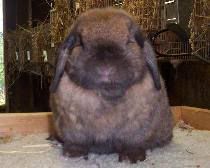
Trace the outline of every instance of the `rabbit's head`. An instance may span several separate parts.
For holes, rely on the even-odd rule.
[[[110,8],[105,9],[93,9],[83,14],[77,19],[65,41],[61,45],[57,61],[55,76],[50,88],[51,92],[55,92],[64,71],[67,73],[71,81],[75,82],[78,86],[95,91],[107,99],[116,99],[122,97],[130,86],[142,81],[146,73],[149,72],[154,82],[154,86],[157,90],[161,88],[159,75],[155,55],[151,46],[145,39],[139,27],[128,14],[123,11]]]

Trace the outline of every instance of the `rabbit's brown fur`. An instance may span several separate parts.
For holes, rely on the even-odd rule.
[[[77,37],[72,40],[70,37],[63,43],[59,54],[55,79],[52,84],[50,102],[53,113],[56,132],[58,136],[64,143],[64,153],[72,157],[84,155],[93,152],[101,154],[106,153],[120,153],[119,161],[127,158],[134,162],[145,159],[145,150],[164,145],[170,141],[172,136],[173,121],[163,80],[159,75],[157,69],[157,65],[154,53],[149,43],[145,40],[138,27],[131,18],[123,11],[109,8],[107,9],[95,9],[85,13],[77,19],[71,30],[70,36],[75,35],[79,35],[79,41]],[[68,44],[73,42],[73,46]]]

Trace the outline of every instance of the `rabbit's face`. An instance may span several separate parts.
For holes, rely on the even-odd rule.
[[[93,19],[92,21],[88,19],[92,19],[89,14],[87,19],[84,19],[87,23],[80,22],[78,26],[79,28],[75,33],[77,37],[77,44],[73,49],[67,60],[66,69],[71,79],[72,80],[82,87],[89,89],[94,89],[99,93],[106,98],[117,98],[123,96],[125,92],[129,87],[140,79],[144,74],[145,62],[141,54],[141,49],[136,42],[134,37],[131,33],[129,29],[129,19],[121,16],[114,16],[110,15],[105,18],[101,17]]]
[[[147,64],[152,73],[153,78],[156,77],[156,65],[153,60],[146,61],[155,55],[152,53],[146,57],[147,52],[153,52],[150,48],[146,50],[144,49],[145,43],[144,39],[139,28],[128,15],[121,11],[112,9],[106,9],[102,10],[98,9],[99,10],[92,10],[79,17],[72,29],[70,34],[62,45],[60,50],[60,54],[58,58],[56,73],[54,81],[51,86],[52,90],[55,90],[63,71],[65,70],[69,76],[71,80],[81,87],[97,91],[101,95],[108,99],[114,99],[122,97],[130,86],[140,81],[148,70]]]
[[[91,50],[87,50],[82,47],[76,48],[78,49],[73,50],[71,57],[68,58],[67,63],[66,69],[68,73],[70,78],[79,85],[85,88],[98,90],[103,96],[110,97],[118,97],[123,95],[127,88],[136,82],[141,78],[144,73],[143,68],[145,65],[142,59],[137,58],[134,53],[139,51],[132,51],[129,43],[127,46],[122,47],[110,40],[110,41],[105,40],[101,39],[95,46],[91,46]]]

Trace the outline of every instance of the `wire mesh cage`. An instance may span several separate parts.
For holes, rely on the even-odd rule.
[[[158,60],[165,60],[163,61],[170,60],[194,60],[194,56],[191,55],[191,47],[188,41],[183,42],[183,41],[175,32],[168,30],[158,36],[153,43],[155,50],[157,54]]]
[[[170,17],[169,21],[172,22],[172,19],[174,19],[174,22],[166,25],[166,29],[164,29],[157,33],[156,38],[155,36],[155,41],[153,41],[157,55],[158,55],[158,59],[163,60],[169,60],[173,59],[184,60],[195,60],[200,59],[207,62],[210,62],[209,56],[210,54],[210,1],[204,0],[194,0],[196,1],[189,0],[189,4],[183,2],[182,6],[178,5],[179,0],[171,1],[166,0],[164,4],[174,3],[173,8],[174,6],[176,12],[179,13],[172,15],[178,17]],[[187,9],[183,8],[183,5],[188,5],[193,4]],[[165,16],[166,20],[167,21],[168,16]],[[189,31],[186,25],[189,25]],[[164,10],[166,10],[166,4]],[[168,13],[165,11],[165,15]],[[182,15],[184,15],[190,16],[188,17]]]

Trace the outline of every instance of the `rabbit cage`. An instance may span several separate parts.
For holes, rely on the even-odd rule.
[[[210,1],[202,0],[197,0],[177,1],[179,0],[171,1],[167,0],[164,2],[165,10],[165,25],[166,31],[162,31],[159,35],[156,36],[157,43],[156,44],[158,56],[160,60],[192,60],[199,59],[208,63],[210,59],[210,32],[209,34],[210,28],[210,12],[209,14],[210,8]],[[170,26],[170,24],[177,24],[179,25],[178,29],[177,27]]]
[[[157,54],[157,58],[159,62],[170,61],[202,61],[209,62],[210,58],[210,8],[210,0],[187,0],[183,1],[173,0],[79,0],[72,1],[66,0],[55,0],[48,4],[51,6],[49,24],[44,22],[33,28],[29,26],[26,28],[20,27],[15,31],[7,32],[5,41],[8,48],[7,53],[8,57],[6,63],[7,84],[10,86],[14,85],[21,73],[29,71],[43,76],[53,76],[52,68],[55,60],[55,52],[57,47],[68,33],[68,29],[80,13],[92,8],[101,8],[110,6],[123,9],[131,14],[151,41]],[[40,167],[52,168],[67,167],[83,167],[87,168],[104,167],[114,168],[123,167],[133,167],[128,163],[118,164],[116,155],[103,155],[101,156],[90,154],[88,162],[82,158],[73,159],[61,157],[61,148],[60,144],[45,140],[54,130],[52,120],[52,112],[42,112],[40,113],[16,113],[0,114],[0,159],[1,167],[5,168]],[[136,167],[172,167],[193,167],[197,168],[201,167],[208,168],[210,164],[209,154],[210,150],[205,147],[210,145],[210,111],[205,109],[183,106],[172,106],[171,109],[173,113],[175,123],[174,136],[172,141],[168,146],[151,151],[147,151],[147,159],[143,162],[137,163]]]

